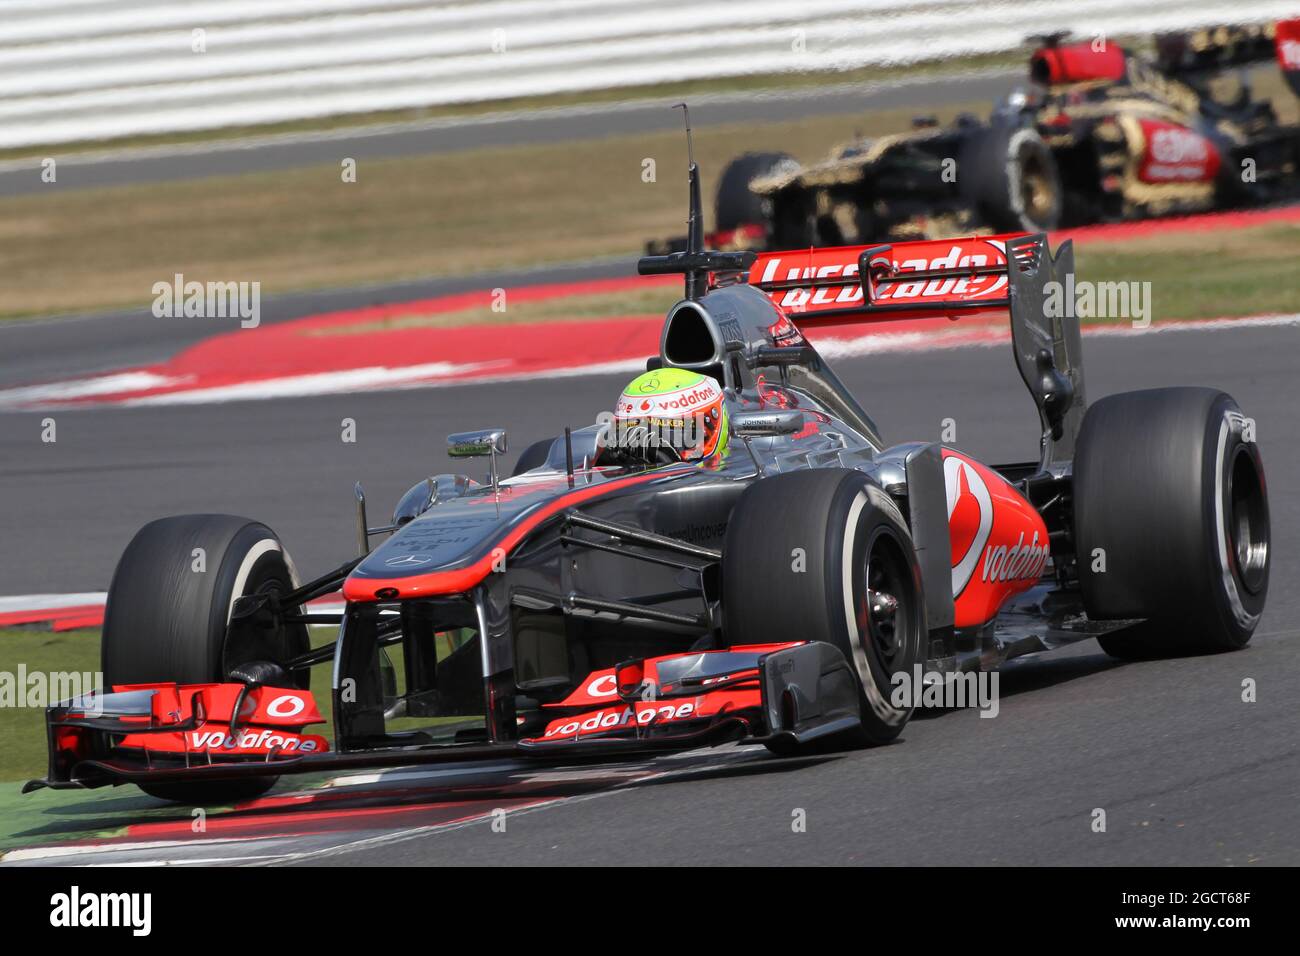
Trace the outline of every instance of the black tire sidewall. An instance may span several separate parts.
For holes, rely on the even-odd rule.
[[[992,227],[1001,232],[1043,232],[1059,227],[1064,210],[1064,192],[1059,170],[1051,150],[1032,127],[1023,125],[1003,126],[999,125],[973,132],[963,152],[964,158],[958,167],[970,170],[970,178],[964,181],[963,196],[976,206]],[[1046,221],[1040,222],[1030,218],[1023,206],[1020,195],[1020,179],[1026,158],[1032,155],[1039,158],[1052,181],[1055,198],[1055,213]]]
[[[292,588],[298,583],[289,557],[273,531],[261,523],[229,515],[190,515],[159,519],[143,527],[131,541],[120,560],[110,586],[101,645],[101,663],[105,686],[138,683],[196,684],[222,681],[236,661],[224,661],[225,637],[233,596],[253,593],[272,584]],[[140,790],[158,799],[189,804],[226,804],[255,798],[270,790],[279,778],[270,776],[245,780],[171,784],[139,783]],[[281,660],[306,650],[310,644],[305,625],[289,624],[275,637],[283,648]],[[194,571],[193,548],[205,550],[205,571]],[[297,685],[304,690],[310,673],[303,671]]]
[[[242,573],[241,593],[252,593],[273,580],[294,583],[294,576],[283,548],[271,530],[261,523],[226,515],[195,515],[160,519],[145,526],[131,541],[119,562],[109,590],[102,641],[101,664],[107,686],[138,683],[206,683],[222,680],[235,661],[222,660],[231,601]],[[284,639],[286,653],[302,652],[308,643],[305,627],[290,625]],[[194,571],[193,548],[204,548],[204,571]],[[256,554],[245,569],[245,563],[256,550]]]
[[[885,743],[897,736],[913,710],[892,705],[893,677],[862,644],[864,636],[850,621],[866,621],[866,553],[876,535],[887,534],[895,540],[910,573],[913,590],[908,599],[914,613],[905,648],[896,656],[897,669],[911,676],[914,665],[922,663],[926,628],[920,573],[908,528],[892,499],[862,473],[844,469],[819,469],[769,477],[749,488],[733,512],[723,549],[724,640],[746,644],[819,639],[838,648],[859,680],[863,743]],[[790,572],[793,549],[805,548],[808,564],[805,573]],[[846,553],[851,594],[845,598]]]
[[[1232,513],[1232,470],[1237,454],[1250,455],[1262,483],[1264,471],[1257,443],[1243,441],[1241,428],[1232,419],[1243,419],[1242,413],[1230,396],[1221,394],[1208,417],[1204,442],[1205,457],[1203,482],[1206,490],[1204,524],[1206,530],[1210,580],[1221,583],[1204,590],[1230,648],[1243,647],[1250,639],[1259,621],[1267,598],[1268,568],[1266,564],[1261,585],[1252,593],[1235,570],[1235,554],[1226,524]],[[1267,525],[1267,497],[1265,493],[1263,505]]]
[[[1267,564],[1260,585],[1252,594],[1234,572],[1235,554],[1225,522],[1231,514],[1232,464],[1238,454],[1250,456],[1260,480],[1265,529],[1267,525],[1267,499],[1262,461],[1256,443],[1243,440],[1244,415],[1229,395],[1210,388],[1173,388],[1124,393],[1103,399],[1089,408],[1077,441],[1074,476],[1075,536],[1080,580],[1086,612],[1093,619],[1145,618],[1148,623],[1109,636],[1101,642],[1107,651],[1121,657],[1240,648],[1248,642],[1265,605],[1268,580]],[[1092,572],[1093,552],[1099,547],[1106,553],[1106,573]]]
[[[910,560],[915,598],[912,613],[923,615],[924,609],[920,596],[920,575],[908,531],[896,507],[888,495],[864,477],[862,481],[846,480],[838,491],[828,530],[842,529],[841,534],[827,534],[825,565],[829,569],[827,593],[830,619],[836,624],[835,643],[846,656],[860,683],[863,727],[873,742],[882,742],[895,736],[912,714],[913,707],[896,708],[892,702],[893,676],[863,644],[870,639],[856,627],[850,627],[849,618],[865,622],[867,615],[867,551],[881,535],[890,535]],[[923,618],[919,631],[910,629],[909,639],[917,645],[903,654],[910,679],[912,664],[919,662],[924,628]],[[845,574],[845,557],[851,550],[850,591],[846,594],[842,584]]]
[[[234,598],[260,593],[269,589],[283,595],[298,585],[297,578],[283,545],[269,528],[259,523],[252,523],[238,534],[224,558],[216,584],[216,594],[233,596],[223,604],[221,600],[213,600],[210,629],[219,650],[217,668],[223,680],[235,666],[254,660],[265,660],[279,664],[310,649],[310,640],[304,624],[289,623],[279,632],[269,638],[270,645],[252,654],[232,655],[224,640]],[[238,580],[244,561],[255,549],[261,551],[247,569],[242,585]],[[309,672],[303,671],[296,686],[307,690]]]
[[[1043,232],[1057,228],[1060,223],[1063,207],[1061,178],[1054,156],[1036,131],[1024,126],[1015,132],[1008,142],[1007,163],[1007,198],[1010,211],[1019,229],[1029,232]],[[1052,213],[1041,221],[1033,218],[1028,210],[1023,208],[1019,187],[1026,161],[1034,159],[1041,163],[1047,176],[1051,181],[1054,200]]]
[[[766,219],[762,198],[754,194],[749,187],[750,182],[756,177],[770,173],[783,163],[795,161],[786,153],[746,153],[731,161],[724,169],[720,177],[715,202],[715,215],[714,230],[727,231],[749,223],[763,223]]]

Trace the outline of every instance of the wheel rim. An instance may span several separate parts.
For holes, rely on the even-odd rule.
[[[234,654],[222,653],[222,671],[226,680],[235,668],[257,661],[268,661],[283,667],[285,659],[297,653],[292,646],[291,631],[295,625],[287,624],[274,634],[264,633],[264,640],[253,647],[243,646],[243,653]],[[292,590],[292,583],[280,576],[279,572],[272,571],[263,579],[244,589],[243,596],[277,595],[287,593]],[[309,671],[285,671],[290,680],[305,690],[310,678]]]
[[[910,567],[900,542],[886,530],[880,528],[871,539],[866,550],[864,577],[866,596],[859,634],[863,650],[885,674],[892,674],[907,657],[908,646],[913,634],[917,611],[915,589]]]
[[[1255,461],[1246,446],[1239,446],[1233,458],[1230,471],[1228,522],[1229,558],[1233,565],[1233,575],[1249,593],[1258,594],[1266,579],[1268,563],[1269,533],[1266,502],[1261,477]]]
[[[1055,206],[1056,196],[1055,185],[1042,158],[1031,151],[1022,154],[1020,183],[1021,203],[1026,217],[1036,223],[1044,223],[1049,219]]]

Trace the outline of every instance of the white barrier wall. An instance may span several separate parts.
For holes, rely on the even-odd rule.
[[[1018,46],[1027,34],[1067,29],[1084,36],[1144,32],[1293,15],[1300,4],[1289,2],[1226,3],[1216,0],[1033,0],[1011,3],[957,0],[478,0],[5,0],[0,3],[0,148],[277,122],[335,115],[734,75],[841,69],[999,51]]]

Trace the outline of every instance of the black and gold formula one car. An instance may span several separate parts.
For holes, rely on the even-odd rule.
[[[986,121],[966,114],[947,127],[919,117],[909,132],[847,142],[824,161],[803,167],[786,153],[749,153],[735,159],[720,175],[713,232],[705,236],[710,248],[767,250],[902,240],[993,231],[1046,231],[1062,227],[1202,212],[1285,200],[1296,196],[1300,127],[1280,122],[1271,101],[1253,95],[1249,70],[1274,57],[1294,89],[1300,76],[1300,19],[1265,25],[1228,27],[1157,36],[1151,55],[1137,55],[1102,39],[1068,43],[1063,35],[1039,38],[1029,61],[1029,83],[998,103]],[[659,253],[685,248],[683,238],[648,243],[648,252]]]

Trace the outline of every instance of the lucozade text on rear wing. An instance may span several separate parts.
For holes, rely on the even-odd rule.
[[[1022,271],[1034,271],[1046,256],[1060,269],[1064,257],[1072,261],[1069,242],[1064,244],[1056,257],[1050,257],[1046,237],[1020,233],[988,236],[768,252],[757,256],[745,280],[768,294],[778,306],[793,314],[800,325],[818,325],[829,319],[869,321],[1004,311],[1009,308],[1010,286],[1007,264],[1007,247]]]

